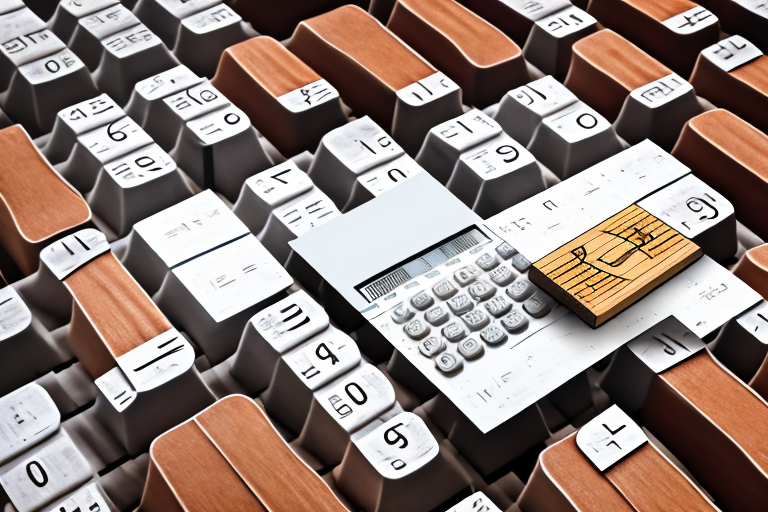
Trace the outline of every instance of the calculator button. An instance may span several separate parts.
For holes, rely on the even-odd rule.
[[[510,284],[516,277],[516,273],[514,273],[505,265],[492,269],[488,274],[490,278],[493,283],[499,286],[506,286]]]
[[[506,316],[502,318],[501,322],[503,327],[509,332],[513,334],[519,333],[525,330],[528,325],[528,320],[519,310],[513,310]]]
[[[485,308],[490,315],[496,318],[503,316],[509,312],[512,308],[512,304],[503,296],[499,295],[484,303]]]
[[[435,302],[432,296],[425,292],[421,292],[410,299],[411,305],[418,310],[421,311],[425,310],[431,306]]]
[[[419,343],[418,347],[421,354],[426,357],[431,358],[443,351],[446,347],[445,342],[441,339],[437,337],[428,337]]]
[[[518,254],[517,250],[513,248],[510,244],[505,242],[496,248],[496,252],[505,260],[507,260]]]
[[[516,270],[522,273],[528,270],[530,263],[523,255],[518,253],[512,259],[512,264]]]
[[[430,328],[428,325],[417,319],[410,322],[404,325],[403,329],[406,334],[407,335],[414,340],[420,340],[427,336],[430,332]]]
[[[473,338],[468,338],[459,343],[458,348],[458,352],[466,359],[470,360],[478,357],[482,355],[484,351],[483,345],[479,343]]]
[[[464,287],[471,283],[475,280],[475,270],[473,266],[469,265],[462,268],[455,272],[454,278],[458,284],[462,287]]]
[[[477,331],[487,326],[490,322],[490,318],[482,309],[476,309],[472,311],[461,316],[462,319],[467,326],[471,331]]]
[[[550,297],[542,292],[537,292],[526,301],[523,305],[524,310],[534,318],[541,318],[550,312],[554,304],[554,300]]]
[[[498,266],[499,262],[495,255],[488,253],[484,253],[475,262],[482,270],[486,271],[490,271]]]
[[[452,354],[445,352],[438,356],[435,360],[436,367],[443,373],[448,374],[461,370],[463,366],[463,361]]]
[[[487,300],[494,296],[496,292],[496,288],[482,281],[478,281],[469,285],[468,291],[472,298],[479,302]]]
[[[473,309],[474,305],[467,294],[463,293],[454,297],[453,297],[447,301],[448,306],[455,315],[460,315],[469,311]]]
[[[480,332],[480,336],[483,342],[489,345],[498,345],[504,343],[508,338],[506,333],[501,329],[495,325],[491,325]]]
[[[508,287],[506,291],[507,295],[512,299],[518,302],[522,302],[531,296],[538,288],[527,279],[523,277],[521,277]]]
[[[453,321],[442,328],[442,332],[443,336],[450,342],[457,342],[461,340],[466,337],[466,332],[463,326],[457,321]]]
[[[445,300],[451,297],[456,294],[458,290],[451,282],[447,280],[443,280],[436,284],[432,289],[432,290],[436,297],[440,300]]]
[[[449,317],[448,311],[441,305],[437,305],[428,310],[424,315],[426,321],[435,326],[441,325],[448,321]]]
[[[410,320],[414,317],[414,313],[406,304],[402,303],[393,308],[391,313],[391,317],[394,322],[398,324],[402,324]]]

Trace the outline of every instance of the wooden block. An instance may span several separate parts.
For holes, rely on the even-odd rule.
[[[39,151],[23,128],[17,125],[0,130],[0,197],[2,201],[0,208],[0,243],[19,269],[27,276],[38,269],[40,250],[64,233],[91,220],[91,210],[81,195],[59,175]]]
[[[700,51],[718,41],[720,29],[716,16],[704,8],[689,0],[591,0],[588,10],[602,25],[619,33],[668,66],[683,77],[689,76]]]
[[[387,27],[420,54],[455,81],[462,89],[465,103],[482,108],[499,101],[506,92],[530,81],[521,49],[500,30],[453,0],[398,0]]]
[[[154,442],[150,451],[150,468],[147,483],[138,512],[161,512],[176,511],[217,512],[223,510],[238,512],[348,512],[321,477],[297,457],[279,435],[261,409],[247,397],[235,395],[223,399],[185,423],[161,436]]]
[[[528,278],[567,306],[592,327],[597,327],[635,302],[701,256],[702,252],[698,246],[673,229],[638,206],[633,205],[568,243],[533,264]]]
[[[627,96],[635,89],[672,74],[672,71],[626,39],[607,28],[582,39],[573,45],[573,55],[569,72],[564,85],[580,99],[591,106],[610,121],[616,120]]]
[[[764,202],[768,194],[768,136],[727,110],[713,110],[693,118],[685,126],[672,155],[692,170],[693,174],[722,194],[733,204],[737,219],[763,239],[768,239],[768,218],[765,214]]]
[[[747,251],[733,269],[733,273],[756,291],[762,295],[764,299],[768,300],[768,244],[763,244]]]
[[[222,55],[216,74],[211,83],[231,101],[246,113],[254,126],[287,158],[306,150],[314,152],[324,134],[346,122],[337,93],[321,78],[318,74],[274,39],[263,36],[250,39],[226,49]],[[301,108],[289,108],[279,100],[292,92],[302,99]]]

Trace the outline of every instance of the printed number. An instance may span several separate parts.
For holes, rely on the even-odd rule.
[[[40,463],[37,461],[33,461],[27,464],[26,469],[27,475],[34,485],[40,488],[44,487],[49,481],[47,474]],[[37,468],[37,472],[33,471],[33,468]]]

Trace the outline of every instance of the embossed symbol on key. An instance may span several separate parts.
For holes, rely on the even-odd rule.
[[[635,302],[701,256],[702,252],[698,246],[675,230],[641,208],[633,205],[539,260],[532,266],[529,275],[530,280],[563,302],[592,327],[597,327]]]

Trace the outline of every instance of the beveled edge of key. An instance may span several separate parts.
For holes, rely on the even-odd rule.
[[[222,54],[215,76],[211,80],[212,85],[220,90],[225,90],[229,87],[224,82],[239,80],[235,75],[241,70],[247,77],[261,85],[266,91],[276,98],[323,78],[276,40],[268,36],[258,36],[226,48]]]
[[[326,490],[329,498],[327,504],[328,508],[309,508],[302,510],[288,510],[273,509],[274,504],[266,502],[265,507],[272,512],[320,512],[324,510],[340,512],[348,512],[348,510],[336,496],[328,485],[305,461],[295,454],[279,433],[265,412],[250,398],[241,394],[234,394],[225,397],[204,409],[192,418],[157,437],[152,443],[149,449],[149,455],[151,463],[150,468],[154,468],[159,472],[167,486],[172,490],[172,486],[157,459],[157,449],[162,440],[174,435],[175,431],[187,424],[194,423],[207,438],[249,489],[258,500],[263,503],[263,498],[258,493],[234,467],[229,457],[226,456],[201,421],[205,421],[204,417],[212,413],[214,408],[228,407],[234,402],[234,406],[242,411],[237,418],[241,418],[246,414],[253,412],[259,420],[264,422],[267,432],[275,435],[270,441],[262,437],[258,438],[240,439],[244,442],[274,442],[281,443],[287,454],[297,462],[300,468],[305,468],[310,476],[314,476],[319,484],[319,490]],[[320,496],[312,495],[312,497],[321,498]],[[280,482],[284,484],[288,482]]]
[[[308,31],[342,54],[348,59],[374,77],[388,88],[395,92],[415,83],[438,72],[438,70],[368,13],[356,5],[344,5],[326,13],[301,21],[296,27],[287,48],[293,51],[292,44],[303,31]],[[404,54],[396,57],[408,58],[410,62],[400,61],[398,67],[401,76],[396,79],[392,77],[384,77],[370,68],[367,63],[359,59],[360,55],[354,56],[338,45],[338,39],[333,43],[319,33],[324,28],[336,29],[334,25],[339,23],[343,24],[352,23],[368,23],[369,36],[376,31],[388,40],[389,44],[401,47]],[[370,40],[362,44],[358,41],[350,38],[348,42],[352,48],[371,48]],[[413,69],[407,70],[409,64]]]
[[[522,56],[522,49],[511,39],[495,26],[454,0],[397,0],[387,25],[388,29],[400,11],[406,10],[424,23],[429,25],[449,42],[469,61],[479,68],[490,68],[510,61],[515,58]],[[463,21],[462,25],[471,29],[473,34],[464,33],[454,27],[449,27],[451,20],[441,26],[436,25],[433,21],[440,22],[449,17]],[[474,37],[482,30],[484,36],[480,44],[474,44],[479,40]],[[478,51],[481,46],[496,54],[492,55],[485,51]],[[441,9],[442,13],[436,10]]]
[[[768,270],[768,244],[764,244],[747,250],[732,270],[734,274],[766,299],[768,296]]]
[[[0,167],[12,166],[17,167],[24,166],[25,171],[29,171],[29,166],[34,166],[38,172],[48,173],[52,177],[46,178],[53,183],[59,184],[74,195],[75,201],[71,206],[80,206],[84,207],[83,217],[71,219],[72,224],[65,226],[56,226],[46,233],[36,233],[32,230],[40,227],[22,226],[30,220],[21,217],[21,212],[15,212],[6,195],[0,192],[0,197],[8,210],[20,235],[29,243],[37,243],[89,221],[93,218],[91,209],[81,194],[60,175],[50,164],[21,125],[14,125],[0,130],[0,143],[5,135],[16,140],[10,141],[17,150],[25,152],[22,158],[10,158],[8,154],[0,151]],[[35,222],[39,221],[41,212],[45,212],[48,208],[43,209],[35,208],[31,217]],[[35,194],[52,191],[48,185],[41,187],[35,187]],[[34,207],[34,204],[20,203],[25,208]],[[25,172],[24,181],[28,181],[31,173]],[[0,175],[8,175],[14,172],[0,172]],[[44,227],[51,227],[47,220]],[[27,229],[34,232],[29,233],[24,230]],[[37,176],[45,176],[44,173]]]

